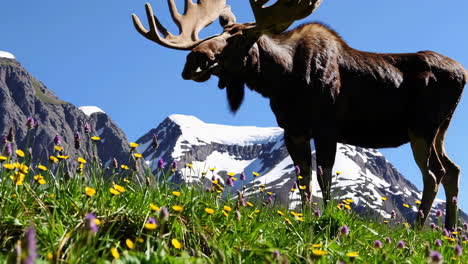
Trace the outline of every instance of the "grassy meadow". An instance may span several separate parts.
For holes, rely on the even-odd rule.
[[[427,263],[468,263],[467,224],[460,223],[459,229],[450,232],[440,227],[441,223],[436,223],[422,231],[414,231],[408,223],[400,223],[393,219],[362,218],[353,211],[354,204],[351,199],[336,202],[324,211],[320,204],[315,204],[301,212],[275,205],[267,186],[255,186],[262,189],[264,196],[262,200],[228,194],[230,186],[214,180],[209,186],[196,185],[176,185],[167,180],[179,169],[195,173],[197,169],[188,163],[184,169],[166,165],[160,160],[158,172],[154,174],[148,171],[135,171],[135,163],[144,161],[132,142],[127,164],[110,164],[108,169],[96,162],[96,153],[81,153],[79,147],[85,141],[92,141],[95,147],[101,139],[90,134],[75,137],[75,142],[61,142],[56,137],[54,148],[47,164],[41,164],[31,161],[28,149],[17,149],[13,137],[6,135],[0,155],[0,262],[19,263]],[[243,184],[241,180],[234,173],[230,176],[234,184]],[[217,169],[213,168],[203,174],[210,180]],[[80,153],[80,157],[76,161],[68,157],[72,153]],[[29,137],[33,137],[34,129],[31,125]]]

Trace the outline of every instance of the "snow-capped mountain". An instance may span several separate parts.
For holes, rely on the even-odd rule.
[[[234,192],[245,187],[247,194],[258,198],[267,196],[267,192],[274,192],[275,202],[290,206],[296,204],[300,200],[298,191],[291,192],[296,177],[293,163],[284,145],[282,128],[273,127],[267,128],[232,126],[205,123],[194,116],[171,115],[158,126],[136,141],[140,144],[139,150],[154,172],[157,168],[159,159],[163,159],[168,167],[173,160],[177,162],[179,169],[173,181],[202,182],[209,183],[212,177],[224,180],[228,173],[235,173],[237,179],[242,171],[247,176],[245,181],[237,180],[230,190]],[[332,192],[334,199],[353,199],[354,209],[369,214],[379,215],[384,218],[389,218],[392,210],[411,221],[416,216],[418,201],[421,197],[421,192],[392,166],[378,150],[361,148],[349,145],[338,144],[336,161],[333,171],[338,173],[333,176]],[[314,171],[313,172],[313,195],[318,198],[321,194]],[[432,214],[437,209],[444,209],[445,201],[438,199],[434,202]],[[313,167],[315,168],[315,150],[312,142]],[[154,148],[154,137],[157,137],[158,147]],[[265,185],[264,193],[260,192],[260,185]],[[191,164],[192,168],[185,166],[186,162]]]

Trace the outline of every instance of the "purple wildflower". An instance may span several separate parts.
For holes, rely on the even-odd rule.
[[[232,187],[234,186],[234,182],[232,178],[228,176],[226,181],[226,185],[228,185]]]
[[[157,223],[155,219],[156,218],[150,217],[147,222],[147,223],[152,224],[158,225],[157,224]]]
[[[7,156],[11,156],[13,151],[12,150],[12,146],[10,142],[8,142],[5,146],[5,153]]]
[[[34,227],[30,227],[25,231],[25,235],[23,243],[23,250],[26,251],[26,259],[21,263],[30,264],[34,264],[34,261],[37,256],[36,234]]]
[[[161,158],[159,158],[158,163],[158,167],[159,169],[163,169],[165,165],[165,163],[163,159]]]
[[[387,244],[390,244],[392,241],[390,237],[386,237],[385,241],[386,241]]]
[[[405,248],[405,242],[403,240],[399,240],[401,241],[398,241],[397,246],[397,248],[401,249]]]
[[[321,216],[321,212],[318,208],[317,210],[314,210],[314,216],[316,217],[320,217]]]
[[[242,172],[240,175],[240,180],[242,180],[242,181],[246,180],[246,177],[245,172]]]
[[[463,223],[463,229],[466,231],[468,231],[468,223]]]
[[[393,210],[392,209],[391,215],[391,219],[395,219],[396,217],[396,212]]]
[[[432,251],[430,255],[430,259],[432,263],[442,263],[442,254],[441,256],[440,252],[436,251]]]
[[[442,210],[438,209],[436,211],[436,217],[441,217],[443,214]]]
[[[382,242],[379,240],[375,240],[374,243],[374,248],[382,248],[383,246]]]
[[[26,126],[28,129],[32,129],[35,125],[35,121],[33,117],[30,117],[27,119]]]
[[[442,241],[439,239],[437,239],[434,241],[434,245],[437,247],[441,247],[442,245]]]
[[[163,222],[164,222],[168,221],[169,217],[169,213],[167,208],[166,206],[162,206],[159,211],[159,219]]]
[[[468,241],[468,237],[466,235],[462,235],[462,241]]]
[[[90,133],[91,129],[89,123],[87,122],[85,122],[84,126],[84,130],[86,134]]]
[[[461,257],[463,253],[463,250],[461,246],[459,245],[461,244],[457,244],[456,246],[455,244],[454,250],[454,254],[459,257]]]
[[[273,196],[271,195],[270,194],[265,203],[268,204],[274,203],[273,202]]]
[[[114,156],[113,161],[113,166],[114,168],[118,168],[118,162],[116,158]]]
[[[74,134],[74,145],[75,149],[79,150],[78,149],[80,148],[81,142],[81,136],[79,132],[77,130]]]
[[[345,225],[341,227],[340,230],[341,235],[347,236],[348,234],[349,236],[350,231],[349,227],[346,225]]]
[[[171,167],[173,171],[176,171],[177,169],[177,163],[175,160],[171,163]]]
[[[93,213],[88,213],[85,217],[85,225],[87,230],[93,232],[93,233],[97,233],[98,229],[98,227],[95,221],[96,218]]]
[[[158,141],[157,136],[156,134],[153,134],[152,139],[152,147],[155,149],[157,149],[158,145]]]
[[[456,205],[458,204],[458,197],[457,196],[453,196],[452,198],[452,202]]]
[[[300,175],[301,171],[299,166],[297,165],[296,164],[295,169],[296,175]]]
[[[60,145],[61,141],[61,137],[58,135],[56,135],[53,140],[55,145]]]
[[[430,226],[432,230],[433,228],[433,230],[438,228],[438,227],[435,223],[431,223]]]
[[[450,236],[450,232],[445,228],[443,230],[443,235],[449,237]]]
[[[273,253],[273,257],[278,261],[280,260],[280,255],[281,257],[279,250],[275,250]]]

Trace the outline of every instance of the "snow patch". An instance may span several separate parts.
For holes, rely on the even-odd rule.
[[[249,145],[262,144],[270,142],[275,142],[279,141],[283,134],[283,129],[276,127],[234,126],[232,126],[206,123],[193,116],[181,115],[175,114],[168,117],[174,122],[179,125],[182,132],[181,139],[187,141],[189,145],[202,145],[214,143],[229,145],[238,145],[242,146]]]
[[[96,106],[82,106],[78,108],[82,111],[89,117],[94,113],[105,113],[102,109]]]
[[[4,51],[0,51],[0,58],[15,59],[15,56],[12,54],[8,52]]]

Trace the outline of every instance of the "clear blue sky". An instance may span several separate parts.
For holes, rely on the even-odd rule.
[[[0,12],[0,50],[11,52],[33,74],[61,98],[78,106],[87,105],[99,106],[111,116],[126,133],[130,140],[135,140],[160,122],[167,116],[174,113],[194,115],[207,122],[237,125],[276,126],[276,121],[269,108],[267,100],[251,92],[247,92],[245,101],[236,116],[229,113],[224,91],[217,89],[217,77],[203,84],[182,80],[181,73],[187,52],[168,50],[145,39],[134,30],[130,14],[136,12],[145,24],[144,0],[120,1],[99,0],[59,1],[46,0],[38,1],[15,0],[2,2]],[[468,0],[441,1],[429,0],[403,0],[387,1],[365,0],[324,0],[322,6],[312,15],[300,22],[320,21],[330,25],[354,48],[377,52],[413,52],[432,49],[456,60],[468,68]],[[463,208],[468,211],[468,180],[464,175],[468,168],[467,154],[468,134],[467,116],[468,110],[466,95],[459,104],[446,141],[447,153],[462,167],[460,200]],[[382,151],[391,162],[421,189],[422,185],[421,176],[412,158],[410,149],[407,145],[397,149]],[[253,18],[247,1],[228,0],[240,22],[252,22]],[[166,0],[150,0],[161,21],[176,33],[175,27],[167,12]],[[216,24],[202,34],[209,35],[218,33],[220,27]],[[183,1],[178,0],[181,11]]]

